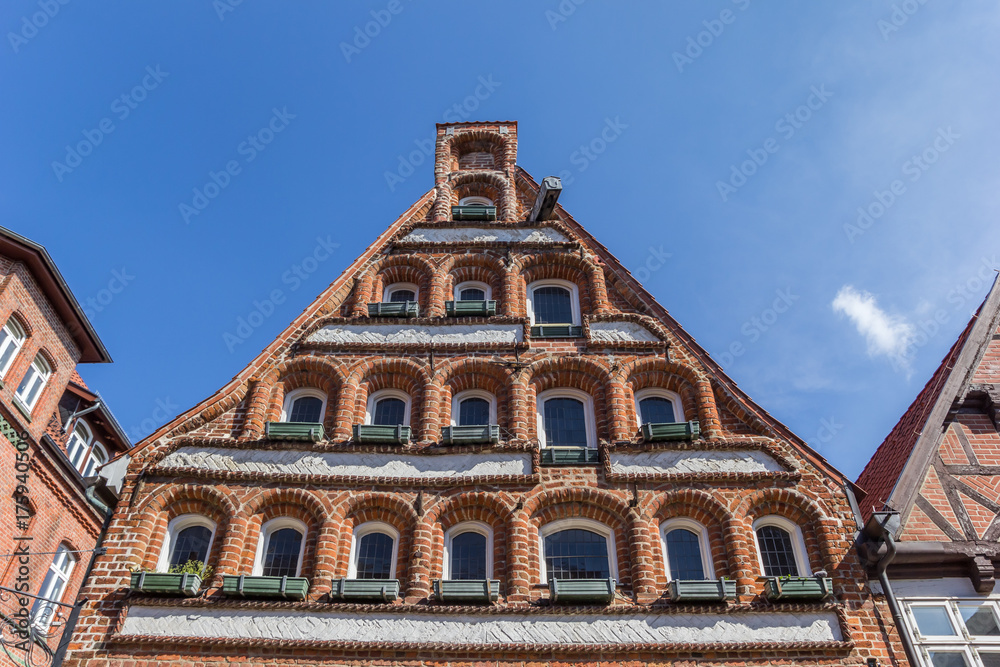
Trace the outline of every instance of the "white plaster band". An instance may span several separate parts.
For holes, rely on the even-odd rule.
[[[359,325],[328,325],[310,335],[306,341],[318,343],[353,344],[435,344],[439,345],[452,344],[511,344],[523,341],[523,326],[519,324],[498,325],[422,325],[400,324],[373,324]]]
[[[400,242],[439,243],[458,242],[549,243],[566,242],[570,240],[563,234],[549,227],[533,228],[471,227],[438,227],[436,228],[416,228],[403,238]]]
[[[603,322],[595,322],[591,321],[589,326],[591,339],[600,341],[613,342],[657,342],[662,340],[642,325],[632,322]]]
[[[610,452],[611,471],[615,474],[626,475],[657,475],[702,473],[707,474],[730,473],[755,473],[782,472],[786,470],[774,458],[761,451],[722,450],[718,451],[667,450],[652,452]]]

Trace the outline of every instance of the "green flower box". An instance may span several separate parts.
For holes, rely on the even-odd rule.
[[[773,601],[800,600],[823,600],[833,595],[833,588],[832,579],[828,577],[767,577],[764,590],[767,598]]]
[[[438,579],[433,582],[434,594],[439,601],[449,603],[488,604],[496,601],[499,597],[499,580],[448,580]]]
[[[131,576],[130,587],[132,591],[150,594],[173,595],[192,597],[197,596],[201,590],[202,580],[197,574],[181,574],[138,572],[133,572]]]
[[[499,425],[476,426],[449,426],[442,429],[441,443],[449,445],[495,443],[499,442]]]
[[[451,211],[453,221],[494,221],[497,217],[497,207],[492,205],[488,206],[484,205],[468,205],[464,206],[452,206]]]
[[[532,338],[576,338],[582,336],[582,326],[576,325],[550,324],[532,326],[530,330]]]
[[[605,579],[562,579],[554,578],[549,580],[550,598],[551,602],[555,604],[610,604],[614,601],[616,584],[615,579],[611,578]]]
[[[413,318],[419,316],[419,303],[410,301],[404,301],[402,302],[386,302],[372,303],[368,304],[368,313],[369,317],[394,317]]]
[[[496,300],[491,300],[481,301],[475,300],[461,301],[452,301],[450,300],[445,302],[447,316],[451,317],[496,316]]]
[[[309,582],[307,578],[293,577],[230,575],[225,575],[223,579],[223,590],[224,594],[231,597],[254,598],[278,598],[298,600],[304,600],[307,596],[309,588]]]
[[[691,421],[687,422],[667,423],[647,423],[642,425],[642,432],[644,440],[648,442],[679,440],[690,440],[700,437],[700,425],[698,421]]]
[[[595,464],[599,462],[599,451],[595,448],[573,447],[547,447],[541,449],[541,463],[548,465],[564,465],[587,464]]]
[[[353,425],[353,438],[355,442],[365,444],[397,444],[404,445],[408,443],[411,437],[411,427],[402,425],[394,426],[366,425]]]
[[[316,442],[323,440],[325,436],[325,432],[323,424],[318,423],[298,422],[267,422],[265,426],[265,434],[267,439],[274,440],[296,440]]]
[[[736,581],[724,578],[713,580],[674,580],[669,583],[669,589],[671,600],[675,602],[706,602],[732,600],[736,599]]]
[[[331,598],[347,601],[360,601],[391,602],[397,599],[400,593],[400,585],[397,579],[349,579],[343,578],[332,581],[333,586],[330,594]]]

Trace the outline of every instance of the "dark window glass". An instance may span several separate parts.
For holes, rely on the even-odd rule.
[[[672,401],[661,397],[650,397],[641,400],[639,404],[642,423],[673,423],[676,421]]]
[[[702,560],[701,547],[698,535],[691,530],[680,528],[669,531],[666,535],[666,542],[671,579],[684,579],[701,580],[705,578]]]
[[[297,568],[300,550],[302,545],[302,534],[297,530],[290,528],[284,528],[271,533],[267,546],[262,571],[263,576],[273,576],[277,577],[284,576],[293,577],[297,576]]]
[[[544,401],[544,428],[546,439],[546,447],[587,447],[586,425],[584,403],[579,400],[571,398],[554,398]]]
[[[490,424],[490,401],[480,398],[469,398],[461,401],[459,408],[459,415],[458,424],[462,426],[485,425]]]
[[[1000,653],[994,652],[986,652],[980,651],[979,656],[983,663],[984,667],[1000,667]]]
[[[405,409],[406,406],[403,400],[396,398],[386,398],[376,401],[372,424],[381,425],[396,426],[404,423]]]
[[[487,537],[475,532],[466,532],[452,538],[450,560],[451,571],[450,575],[453,580],[468,580],[472,579],[479,580],[486,579],[487,574]]]
[[[322,422],[322,400],[316,397],[310,396],[304,396],[294,400],[289,421],[293,422],[318,423]]]
[[[569,324],[573,323],[572,308],[572,295],[570,290],[561,287],[547,286],[534,289],[532,302],[535,324]]]
[[[179,531],[176,535],[169,563],[171,567],[177,565],[182,565],[190,560],[207,562],[208,553],[212,532],[207,526],[192,526]]]
[[[406,289],[399,289],[391,292],[389,298],[389,302],[396,302],[415,301],[415,295],[414,291]]]
[[[929,654],[933,667],[968,667],[963,652],[957,651],[930,651]]]
[[[478,288],[466,288],[461,291],[459,298],[460,300],[473,301],[481,301],[486,300],[486,295],[485,290]]]
[[[610,577],[607,543],[605,536],[583,529],[570,529],[547,535],[544,540],[544,548],[548,578],[573,579],[604,579]]]
[[[760,528],[756,532],[764,566],[764,572],[766,576],[798,576],[799,574],[792,543],[792,539],[788,532],[775,526],[765,526]]]
[[[368,533],[360,538],[357,547],[357,555],[356,566],[358,579],[387,579],[391,578],[392,563],[393,537],[383,533]]]
[[[978,636],[996,636],[1000,635],[1000,627],[994,614],[990,606],[959,606],[959,612],[970,634]]]

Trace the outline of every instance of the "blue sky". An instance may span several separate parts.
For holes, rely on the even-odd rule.
[[[245,0],[85,3],[78,0],[6,0],[0,9],[0,60],[1,224],[47,246],[117,362],[80,368],[85,379],[103,394],[133,439],[213,393],[260,351],[393,220],[433,184],[430,160],[410,159],[442,120],[519,120],[519,164],[536,177],[563,175],[562,204],[609,248],[751,396],[853,478],[925,382],[987,291],[998,261],[997,128],[1000,11],[994,2],[925,0],[858,2],[601,2],[597,0],[300,2]],[[238,343],[238,325],[277,289],[282,300]],[[212,199],[197,200],[214,173],[220,186]],[[256,146],[246,140],[266,127],[274,139]]]

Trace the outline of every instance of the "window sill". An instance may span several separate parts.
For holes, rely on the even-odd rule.
[[[22,402],[19,398],[15,395],[12,402],[15,406],[22,414],[26,418],[29,423],[31,422],[31,410],[26,406]]]

